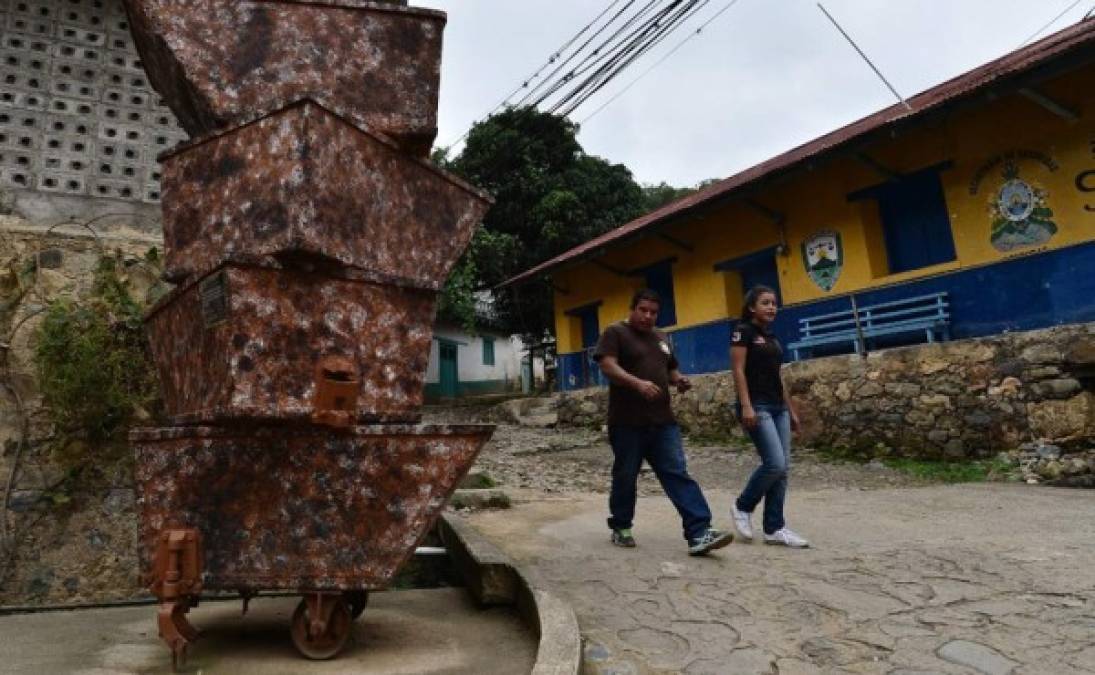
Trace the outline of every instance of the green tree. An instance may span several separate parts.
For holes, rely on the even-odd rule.
[[[443,166],[491,193],[496,200],[442,296],[442,316],[469,325],[468,309],[475,306],[465,298],[473,288],[491,288],[520,272],[643,214],[648,209],[643,190],[626,167],[586,154],[576,139],[577,127],[567,119],[530,108],[510,108],[474,126],[461,153],[450,160],[446,151],[434,153]],[[496,295],[499,328],[536,340],[554,329],[550,290],[545,284],[533,283],[518,289],[505,290]]]
[[[698,188],[680,188],[674,187],[664,182],[654,185],[644,185],[642,189],[643,193],[645,209],[649,212],[696,192]]]
[[[37,334],[34,355],[38,383],[55,436],[52,449],[54,456],[70,468],[80,467],[92,460],[104,466],[112,461],[126,461],[131,455],[125,435],[134,420],[155,418],[161,407],[159,381],[152,361],[142,319],[147,303],[133,297],[134,287],[121,254],[101,256],[96,269],[93,286],[88,296],[73,300],[55,300],[48,308]],[[158,258],[153,249],[142,263],[142,274],[155,278],[159,275]],[[149,302],[163,289],[157,283],[150,292]]]

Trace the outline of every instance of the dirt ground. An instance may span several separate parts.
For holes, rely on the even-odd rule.
[[[550,493],[607,493],[613,455],[604,432],[584,429],[541,429],[499,424],[492,440],[480,455],[475,470],[486,472],[504,487],[539,490]],[[794,449],[792,455],[791,483],[794,489],[812,490],[838,488],[867,490],[894,487],[912,487],[929,483],[879,463],[867,464],[833,462],[808,449]],[[685,447],[690,472],[705,489],[739,490],[759,461],[756,452],[747,442],[734,439],[716,442],[685,437]],[[659,495],[662,490],[646,465],[639,481],[641,496]]]

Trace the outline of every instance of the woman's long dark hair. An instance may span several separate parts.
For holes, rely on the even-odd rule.
[[[775,290],[765,285],[756,285],[749,290],[744,297],[741,322],[751,322],[754,314],[752,308],[763,294],[769,293],[775,295]]]

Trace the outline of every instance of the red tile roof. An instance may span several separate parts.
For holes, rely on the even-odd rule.
[[[1023,74],[1067,55],[1080,53],[1087,58],[1095,40],[1095,18],[1083,21],[1039,41],[958,76],[908,99],[909,106],[896,104],[711,185],[700,191],[658,209],[571,249],[503,282],[500,287],[524,283],[566,263],[597,255],[606,247],[623,241],[780,172],[786,171],[826,153],[848,145],[868,134],[898,123],[908,121],[979,92],[1007,78]]]

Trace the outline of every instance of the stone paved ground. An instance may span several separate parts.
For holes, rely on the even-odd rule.
[[[685,552],[676,515],[653,481],[646,478],[635,529],[640,546],[630,551],[609,546],[604,522],[605,496],[587,491],[605,484],[608,462],[596,434],[504,430],[482,461],[510,482],[533,486],[514,490],[514,509],[473,513],[471,522],[545,584],[569,599],[578,612],[592,673],[682,672],[687,673],[1095,673],[1095,494],[1088,491],[996,484],[915,487],[901,474],[854,465],[827,465],[807,457],[797,463],[788,510],[789,522],[816,543],[807,552],[737,543],[708,558],[690,558]],[[753,464],[750,454],[696,448],[693,464],[722,525],[734,491]],[[588,443],[583,449],[562,449],[567,442]]]

